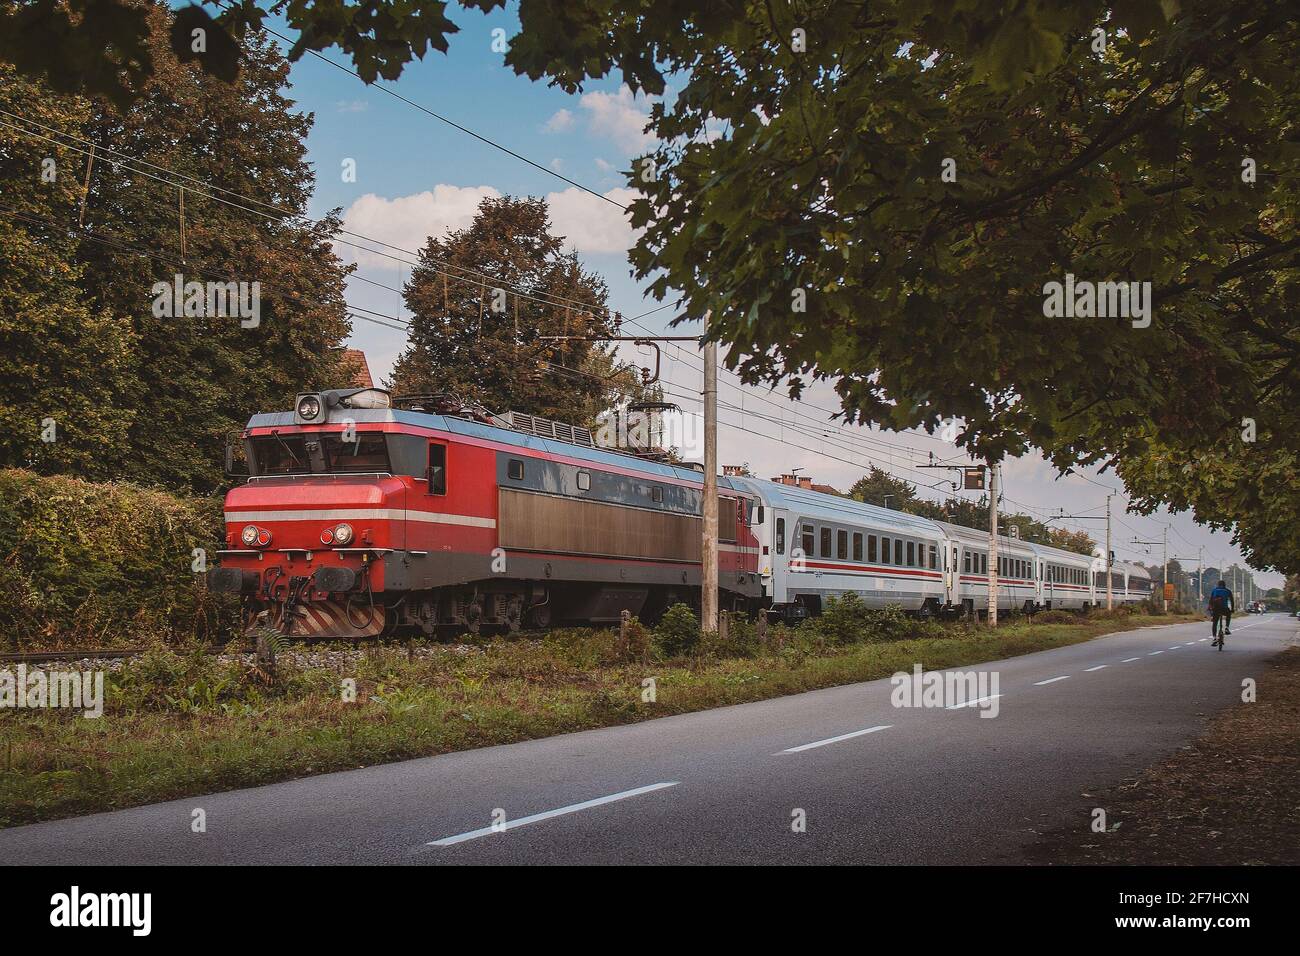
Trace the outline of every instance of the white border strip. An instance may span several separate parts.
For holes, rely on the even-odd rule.
[[[225,513],[226,523],[253,522],[302,521],[383,520],[408,521],[487,528],[496,528],[496,519],[477,516],[434,512],[411,509],[363,509],[339,508],[332,509],[277,510],[273,511],[234,511]]]

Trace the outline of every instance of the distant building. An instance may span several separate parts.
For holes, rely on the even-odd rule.
[[[810,476],[784,474],[770,479],[774,482],[827,494],[842,496],[840,492],[832,486],[823,484],[814,483]]]
[[[343,354],[341,362],[345,379],[343,387],[364,388],[372,388],[374,385],[364,351],[353,349],[346,349]]]

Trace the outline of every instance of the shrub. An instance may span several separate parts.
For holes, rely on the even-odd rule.
[[[691,653],[698,647],[701,637],[700,625],[693,610],[686,604],[678,603],[669,607],[653,631],[653,646],[661,657],[669,658]]]
[[[208,641],[229,635],[236,615],[237,602],[212,594],[191,567],[193,548],[204,548],[211,560],[222,539],[222,499],[190,499],[125,483],[95,483],[59,476],[43,476],[22,469],[0,469],[0,590],[7,598],[0,606],[0,631],[13,649],[62,644],[122,644],[155,635],[174,642],[196,637]]]
[[[1044,624],[1062,623],[1069,624],[1075,624],[1082,623],[1082,617],[1070,611],[1059,609],[1053,609],[1035,613],[1032,618],[1033,623]]]
[[[706,635],[702,647],[705,652],[717,658],[753,658],[758,654],[760,647],[755,623],[741,614],[731,614],[729,618],[727,638],[723,640],[721,633]]]
[[[930,631],[930,622],[919,622],[907,614],[900,605],[892,604],[871,614],[867,640],[874,642],[883,642],[898,641],[920,636],[920,631]]]
[[[820,633],[832,644],[846,645],[868,639],[868,632],[872,623],[872,614],[858,594],[847,592],[841,596],[829,598],[823,607],[822,614],[811,622],[812,629]]]

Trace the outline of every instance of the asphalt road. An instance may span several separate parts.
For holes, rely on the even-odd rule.
[[[1088,826],[1079,809],[1083,793],[1129,776],[1197,736],[1207,716],[1240,700],[1243,678],[1259,677],[1262,663],[1297,637],[1295,618],[1239,615],[1225,652],[1210,648],[1207,623],[1148,628],[968,669],[998,674],[998,699],[961,707],[894,707],[888,679],[636,724],[423,759],[0,831],[0,862],[9,864],[298,863],[464,864],[469,863],[855,863],[860,864],[1015,863],[1039,830],[1067,821]],[[195,807],[206,811],[206,833],[190,830]],[[996,704],[997,717],[979,716]]]

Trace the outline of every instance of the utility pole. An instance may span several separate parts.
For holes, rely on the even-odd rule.
[[[1132,544],[1149,545],[1162,544],[1163,550],[1164,572],[1164,584],[1168,585],[1168,549],[1167,542],[1169,525],[1164,525],[1164,533],[1162,537],[1162,542],[1144,541],[1134,538]],[[1165,611],[1168,612],[1168,601],[1163,599],[1163,606]]]
[[[988,593],[988,622],[990,627],[997,627],[998,529],[998,504],[1000,469],[1000,464],[990,462],[989,516],[990,524],[989,538]]]
[[[1108,494],[1106,500],[1106,535],[1105,556],[1106,578],[1107,611],[1113,610],[1113,596],[1111,562],[1112,551],[1111,546],[1111,499],[1113,495]]]
[[[701,608],[702,612],[702,629],[706,632],[718,632],[718,535],[719,529],[717,475],[717,345],[713,340],[704,344],[704,427],[705,431],[702,542]],[[705,319],[707,333],[708,314]]]
[[[1168,527],[1167,523],[1164,528],[1163,541],[1164,584],[1165,589],[1162,595],[1164,611],[1167,613],[1169,609],[1169,602],[1167,598],[1168,572]]]

